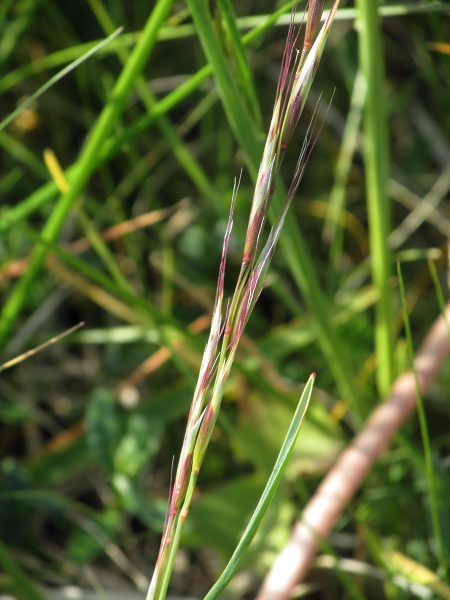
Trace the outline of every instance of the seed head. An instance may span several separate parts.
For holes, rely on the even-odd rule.
[[[302,54],[309,51],[310,49],[317,31],[323,11],[324,0],[311,0],[308,11],[308,15],[303,47]]]

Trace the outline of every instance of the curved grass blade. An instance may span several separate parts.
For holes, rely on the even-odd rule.
[[[259,502],[245,531],[235,551],[220,577],[205,597],[204,600],[212,600],[217,597],[225,588],[231,580],[237,570],[242,559],[249,547],[273,498],[292,452],[305,416],[311,395],[313,386],[315,379],[315,374],[312,374],[309,379],[305,387],[288,431],[273,470]]]
[[[52,86],[90,57],[119,35],[122,31],[124,27],[120,27],[109,36],[83,55],[72,62],[50,79],[33,94],[22,103],[0,123],[0,131],[6,128],[6,126],[10,123],[26,108],[31,104]]]

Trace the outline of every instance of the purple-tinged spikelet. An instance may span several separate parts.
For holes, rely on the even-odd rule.
[[[261,175],[258,180],[255,191],[247,232],[242,263],[242,269],[246,268],[251,261],[257,248],[257,242],[267,214],[267,202],[269,197],[274,163],[275,159],[275,154],[271,162],[266,170]]]
[[[335,0],[329,15],[314,43],[304,59],[300,62],[296,71],[289,99],[287,103],[279,144],[279,159],[281,160],[289,143],[305,104],[307,96],[319,64],[320,59],[340,0]],[[314,18],[316,22],[311,26],[317,28],[318,21],[314,12]]]
[[[295,50],[299,33],[294,27],[295,1],[283,57],[269,132],[264,149],[252,203],[241,268],[234,293],[223,316],[222,311],[226,257],[231,233],[233,215],[238,185],[234,190],[229,220],[224,239],[210,333],[203,356],[198,381],[194,394],[174,484],[171,493],[163,536],[155,570],[146,600],[162,599],[161,592],[166,590],[183,525],[186,518],[199,470],[203,461],[219,411],[223,394],[237,348],[251,313],[262,289],[264,279],[276,247],[288,209],[302,178],[307,161],[317,138],[311,141],[310,133],[315,122],[315,115],[305,138],[289,190],[277,222],[270,232],[267,240],[258,257],[258,245],[267,216],[281,164],[303,108],[340,0],[335,0],[329,15],[321,30],[317,33],[323,9],[324,0],[310,0],[305,36],[301,58]]]
[[[302,53],[305,53],[309,51],[311,47],[318,29],[323,11],[324,0],[317,0],[310,2],[308,13],[308,16],[306,28]]]

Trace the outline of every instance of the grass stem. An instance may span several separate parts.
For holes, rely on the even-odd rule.
[[[386,242],[391,228],[391,207],[387,192],[389,156],[389,147],[385,101],[383,57],[377,2],[373,0],[358,0],[359,17],[358,24],[360,63],[361,70],[366,80],[367,90],[364,120],[364,158],[366,173],[366,185],[371,253],[371,264],[373,283],[379,295],[375,313],[375,349],[377,364],[377,384],[379,393],[382,398],[386,397],[389,391],[392,379],[393,349],[391,325],[392,321],[392,296],[389,283],[392,268],[390,253]]]

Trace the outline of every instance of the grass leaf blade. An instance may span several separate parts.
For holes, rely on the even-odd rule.
[[[270,477],[259,502],[245,531],[234,553],[222,574],[203,600],[212,600],[218,596],[226,587],[235,573],[242,559],[249,547],[274,496],[300,431],[310,399],[315,378],[315,374],[312,374],[309,379],[304,389],[289,429]]]
[[[124,28],[120,27],[109,36],[80,57],[73,61],[58,73],[52,77],[33,94],[30,96],[22,103],[0,123],[0,132],[4,129],[25,109],[36,100],[51,87],[90,57],[96,53],[121,33]]]

